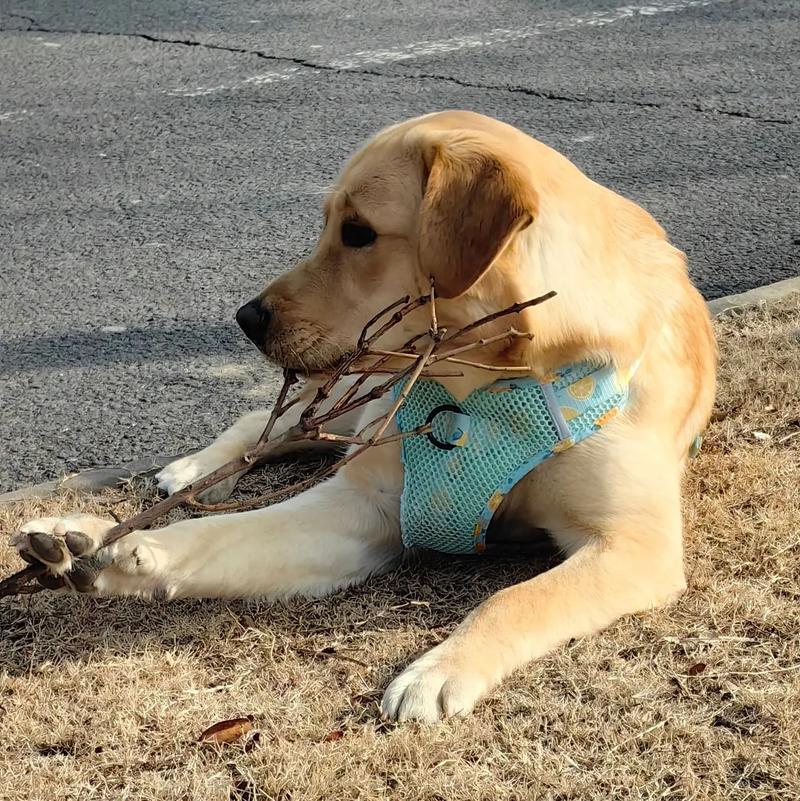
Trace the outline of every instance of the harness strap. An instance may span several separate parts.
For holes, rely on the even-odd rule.
[[[570,427],[563,414],[554,389],[552,383],[542,383],[540,387],[550,415],[557,430],[561,441],[567,440],[571,438],[572,434]]]

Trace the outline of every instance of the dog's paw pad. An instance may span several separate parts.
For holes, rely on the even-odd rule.
[[[93,552],[96,548],[96,543],[90,536],[80,531],[67,531],[64,536],[65,543],[68,549],[73,556],[79,557],[87,555]]]
[[[28,544],[30,548],[30,553],[41,561],[54,564],[62,562],[66,557],[62,546],[62,542],[58,540],[51,534],[39,531],[33,531],[28,536]]]

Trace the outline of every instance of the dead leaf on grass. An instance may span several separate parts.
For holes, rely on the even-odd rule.
[[[253,729],[252,718],[249,716],[221,721],[211,726],[202,732],[198,738],[199,742],[204,742],[217,744],[221,744],[233,742],[239,739]]]

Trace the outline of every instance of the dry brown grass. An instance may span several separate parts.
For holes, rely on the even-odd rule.
[[[687,559],[691,590],[672,608],[628,618],[597,637],[571,643],[515,675],[469,718],[431,727],[382,725],[376,703],[389,678],[417,652],[440,640],[476,602],[503,585],[535,573],[539,566],[521,563],[435,558],[325,600],[278,605],[210,602],[147,603],[44,596],[0,602],[0,797],[13,801],[51,799],[493,799],[794,799],[800,797],[800,529],[800,298],[718,323],[722,354],[719,411],[686,481]],[[259,742],[213,747],[196,744],[199,732],[219,719],[253,714]],[[0,525],[6,532],[26,518],[74,505],[74,498],[0,508]],[[15,556],[3,551],[0,572],[17,568]],[[141,501],[141,494],[116,507],[125,514]],[[80,500],[83,509],[97,509],[99,501]]]

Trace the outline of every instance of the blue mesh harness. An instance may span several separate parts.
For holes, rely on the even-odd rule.
[[[407,547],[422,547],[450,553],[479,553],[484,550],[486,534],[493,514],[516,483],[546,459],[565,450],[599,430],[623,409],[628,401],[630,376],[611,366],[576,364],[555,371],[546,383],[528,377],[500,380],[475,390],[459,404],[441,383],[425,378],[416,383],[396,415],[398,430],[405,433],[430,423],[431,433],[403,439],[404,486],[401,499],[402,540]],[[403,388],[395,388],[396,397]]]

